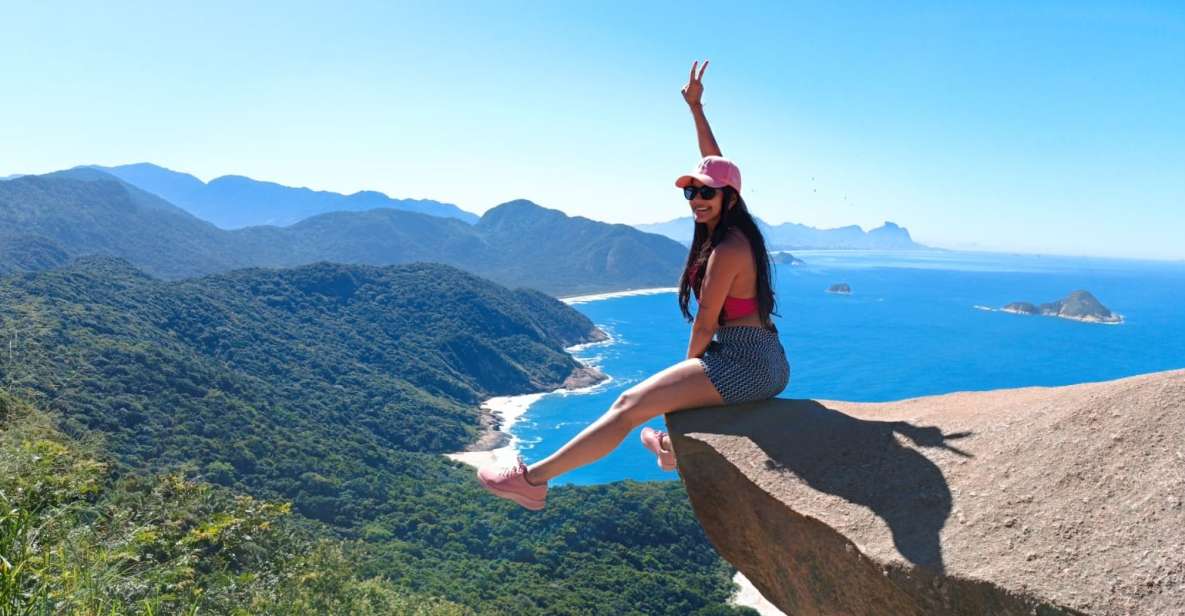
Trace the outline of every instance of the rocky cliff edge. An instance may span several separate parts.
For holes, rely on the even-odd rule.
[[[1185,369],[1095,383],[947,394],[883,403],[780,399],[740,406],[682,411],[666,416],[681,474],[698,518],[717,549],[784,613],[796,615],[1029,614],[1185,614]]]

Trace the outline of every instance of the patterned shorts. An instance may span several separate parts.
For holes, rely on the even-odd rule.
[[[732,326],[720,328],[700,360],[710,380],[725,402],[730,404],[768,399],[780,393],[789,383],[790,369],[785,353],[776,332],[758,326]]]

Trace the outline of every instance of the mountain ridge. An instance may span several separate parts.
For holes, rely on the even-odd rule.
[[[378,191],[362,190],[349,194],[291,186],[238,174],[222,175],[205,182],[190,174],[176,171],[151,163],[144,162],[115,166],[86,165],[82,167],[99,169],[161,197],[220,228],[231,230],[252,226],[267,225],[285,226],[314,215],[334,211],[355,211],[383,207],[463,220],[470,223],[477,222],[477,215],[463,210],[453,204],[427,199],[396,199]]]
[[[833,228],[821,229],[797,223],[789,222],[773,225],[757,217],[757,223],[763,234],[768,248],[774,250],[819,249],[933,249],[913,241],[906,228],[890,221],[885,221],[881,226],[865,231],[858,225],[847,225]],[[689,244],[693,231],[693,218],[681,217],[664,222],[633,225],[647,232],[658,233],[685,244]]]
[[[227,231],[200,219],[160,197],[97,169],[82,167],[40,176],[27,176],[0,183],[0,228],[20,228],[23,235],[42,236],[71,255],[102,254],[123,257],[154,275],[170,279],[197,276],[246,267],[289,267],[320,261],[383,265],[421,261],[442,262],[511,286],[529,286],[554,294],[575,294],[668,286],[676,280],[687,249],[667,238],[634,229],[566,215],[522,199],[492,207],[477,223],[388,208],[323,213],[285,227],[257,226]]]

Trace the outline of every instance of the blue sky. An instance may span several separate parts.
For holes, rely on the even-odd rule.
[[[0,173],[39,173],[84,163],[113,164],[149,161],[209,179],[227,173],[342,192],[376,188],[397,197],[437,198],[476,212],[520,196],[574,214],[612,222],[655,222],[685,215],[687,206],[671,182],[698,160],[693,125],[679,92],[694,58],[709,58],[704,105],[724,153],[739,163],[751,209],[771,222],[793,221],[824,228],[856,223],[867,229],[889,219],[907,227],[918,241],[942,247],[1127,257],[1185,259],[1185,4],[1132,2],[867,4],[727,3],[352,3],[346,8],[310,3],[210,3],[172,8],[148,3],[28,3],[0,8]]]

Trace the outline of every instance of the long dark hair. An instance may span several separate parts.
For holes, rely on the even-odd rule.
[[[682,314],[689,321],[695,320],[689,309],[690,296],[693,291],[698,299],[706,268],[706,264],[712,250],[722,242],[733,227],[739,229],[747,239],[752,253],[756,274],[758,312],[764,324],[772,326],[770,315],[777,315],[774,294],[771,282],[771,262],[766,249],[764,238],[741,196],[730,185],[722,188],[722,212],[720,220],[713,232],[709,236],[707,224],[695,223],[694,233],[684,270],[680,278],[678,299]],[[731,207],[727,206],[735,197],[735,202]]]

